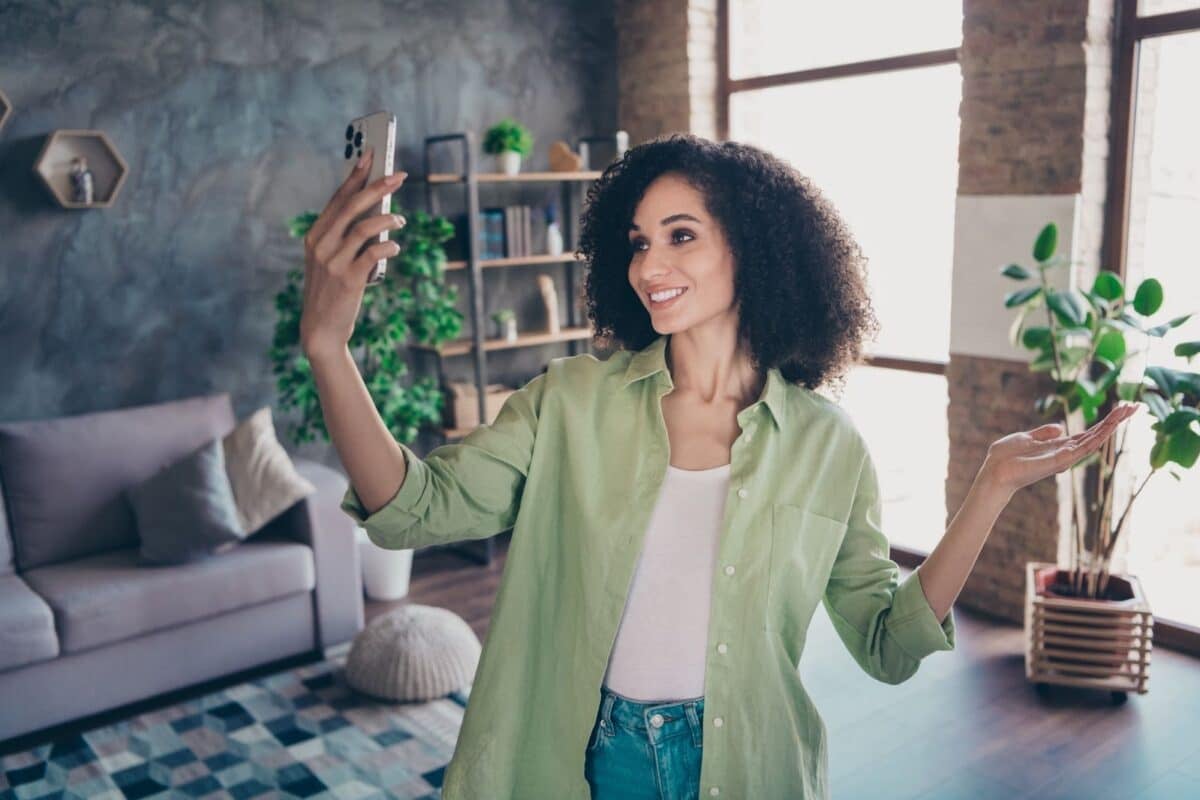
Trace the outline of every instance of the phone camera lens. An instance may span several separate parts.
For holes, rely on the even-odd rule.
[[[345,139],[348,141],[352,139],[354,131],[352,125],[348,125],[345,134]]]
[[[356,147],[361,147],[363,138],[361,131],[355,134],[354,139],[354,143]]]
[[[354,150],[352,145],[348,143],[345,148],[345,158],[349,159],[352,157]]]

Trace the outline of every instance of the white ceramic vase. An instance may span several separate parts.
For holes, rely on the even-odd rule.
[[[369,598],[376,600],[396,600],[404,597],[408,594],[413,554],[413,549],[389,549],[380,547],[370,540],[364,528],[359,525],[356,529],[359,544],[360,558],[362,564],[364,589]]]
[[[515,151],[507,150],[496,155],[498,170],[505,175],[518,175],[520,168],[521,154]]]

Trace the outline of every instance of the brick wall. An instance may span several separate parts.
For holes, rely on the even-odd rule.
[[[716,138],[716,0],[618,0],[616,19],[618,46],[619,126],[629,132],[631,145],[672,131],[688,131],[710,138]]]

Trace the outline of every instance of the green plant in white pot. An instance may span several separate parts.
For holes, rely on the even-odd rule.
[[[515,175],[519,173],[521,158],[531,154],[534,140],[529,130],[511,118],[504,118],[487,130],[482,146],[485,152],[496,156],[498,171],[508,175]]]
[[[1124,703],[1128,692],[1147,693],[1154,615],[1136,575],[1110,575],[1110,561],[1133,505],[1151,477],[1165,467],[1178,480],[1180,474],[1168,464],[1189,470],[1200,455],[1200,410],[1200,373],[1160,366],[1146,366],[1136,380],[1121,379],[1133,357],[1142,351],[1129,348],[1126,335],[1142,336],[1148,344],[1188,321],[1190,313],[1154,325],[1149,319],[1163,307],[1162,282],[1152,277],[1141,281],[1130,299],[1119,275],[1102,269],[1088,290],[1052,288],[1046,273],[1070,263],[1056,254],[1057,227],[1048,223],[1038,235],[1033,248],[1034,271],[1013,263],[1001,268],[1002,275],[1027,285],[1005,294],[1005,307],[1020,309],[1010,331],[1011,342],[1036,353],[1029,369],[1050,374],[1052,391],[1036,400],[1035,409],[1043,416],[1062,415],[1058,426],[1064,436],[1070,436],[1072,419],[1081,415],[1086,428],[1106,409],[1122,402],[1145,404],[1154,419],[1155,442],[1149,455],[1149,471],[1118,517],[1113,513],[1116,468],[1125,449],[1125,431],[1076,463],[1074,467],[1098,466],[1094,481],[1071,482],[1071,563],[1065,571],[1056,562],[1026,562],[1024,616],[1026,677],[1042,693],[1051,684],[1109,690],[1115,703]],[[1200,350],[1200,341],[1177,343],[1174,354],[1189,360]]]

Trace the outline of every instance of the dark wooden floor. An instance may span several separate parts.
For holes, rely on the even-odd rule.
[[[1176,800],[1200,797],[1200,659],[1161,648],[1154,650],[1149,694],[1131,694],[1124,706],[1111,706],[1107,693],[1054,687],[1048,697],[1041,699],[1024,677],[1021,625],[1001,624],[956,608],[956,651],[933,653],[910,680],[896,687],[877,682],[861,671],[838,639],[823,609],[816,611],[799,672],[828,726],[833,800],[903,800],[975,800],[1033,798]],[[367,619],[407,601],[450,608],[467,620],[481,640],[485,637],[510,535],[504,534],[496,538],[496,558],[490,568],[481,566],[447,550],[431,549],[416,553],[409,597],[394,603],[367,602]]]

